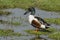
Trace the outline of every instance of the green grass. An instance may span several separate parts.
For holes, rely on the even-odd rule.
[[[6,8],[17,8],[15,7],[20,8],[24,8],[25,9],[31,6],[35,7],[46,10],[55,11],[60,11],[60,0],[0,0],[0,7],[1,9]]]
[[[0,29],[0,36],[20,36],[21,34],[17,32],[16,34],[13,30],[10,29],[6,30]]]
[[[60,11],[60,0],[41,0],[37,1],[37,4],[38,8],[39,8],[52,11]],[[39,4],[39,5],[38,6],[38,4]]]
[[[12,14],[10,12],[2,11],[0,11],[0,15],[7,15]]]
[[[15,7],[20,8],[27,8],[28,6],[32,6],[34,2],[33,1],[35,0],[1,0],[3,1],[0,0],[0,8],[17,8]]]
[[[60,18],[45,18],[45,19],[48,23],[52,23],[60,25]]]
[[[51,34],[50,33],[49,38],[51,38],[55,40],[60,40],[60,32],[56,32],[56,33]]]
[[[37,32],[36,32],[33,30],[25,30],[27,33],[37,35],[48,34],[56,32],[57,30],[53,28],[50,28],[46,30],[41,30]]]

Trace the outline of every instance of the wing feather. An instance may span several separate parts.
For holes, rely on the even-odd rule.
[[[43,19],[39,17],[35,16],[35,18],[36,18],[41,22],[39,23],[47,24],[49,26],[51,25],[49,24]]]

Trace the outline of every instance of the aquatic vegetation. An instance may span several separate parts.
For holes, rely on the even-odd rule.
[[[15,22],[9,21],[0,20],[0,23],[3,24],[9,24],[17,26],[22,24],[20,22],[16,22],[15,20]]]
[[[22,24],[19,22],[10,22],[9,24],[17,26]]]
[[[0,16],[3,15],[7,15],[11,14],[11,12],[1,11],[0,12]]]
[[[49,38],[51,38],[55,40],[60,40],[60,32],[56,32],[54,33],[49,35]]]
[[[5,24],[9,22],[1,20],[0,21],[1,24]]]
[[[0,29],[0,36],[20,36],[21,34],[17,32],[16,34],[13,30],[10,29],[6,30]]]
[[[55,32],[56,32],[56,29],[54,28],[50,28],[45,30],[41,30],[37,32],[36,32],[33,30],[25,30],[26,32],[32,34],[37,35],[48,34]]]
[[[50,23],[59,24],[60,26],[60,18],[45,18],[46,21]]]
[[[24,8],[25,9],[31,6],[33,6],[41,9],[53,11],[60,11],[60,7],[59,3],[60,5],[60,0],[0,0],[0,7],[1,9],[6,8]]]

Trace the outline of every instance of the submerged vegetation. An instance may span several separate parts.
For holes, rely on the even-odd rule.
[[[20,22],[16,22],[15,20],[15,22],[11,21],[8,21],[0,20],[1,25],[2,24],[7,24],[14,25],[17,26],[22,24]]]
[[[11,22],[11,24],[17,26],[22,24],[19,22]],[[9,22],[9,24],[10,24],[10,23]]]
[[[49,38],[51,38],[55,40],[60,40],[60,32],[56,32],[56,33],[51,34],[50,33]]]
[[[50,23],[59,24],[60,26],[60,18],[45,18],[46,21]]]
[[[24,8],[25,9],[31,6],[32,6],[42,9],[54,11],[60,11],[60,0],[0,0],[0,7],[1,9],[6,8],[17,8],[15,7],[20,8]]]
[[[20,36],[21,34],[20,33],[16,33],[12,30],[10,29],[6,30],[0,29],[0,36]]]
[[[0,16],[4,15],[8,15],[12,13],[11,12],[1,11],[0,12]]]
[[[52,33],[57,31],[57,30],[53,28],[50,28],[46,30],[41,30],[37,32],[36,32],[33,30],[24,30],[28,33],[38,35],[47,34]]]

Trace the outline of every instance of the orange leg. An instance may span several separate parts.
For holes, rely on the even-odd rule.
[[[39,30],[40,29],[36,28],[35,32],[38,32]]]

